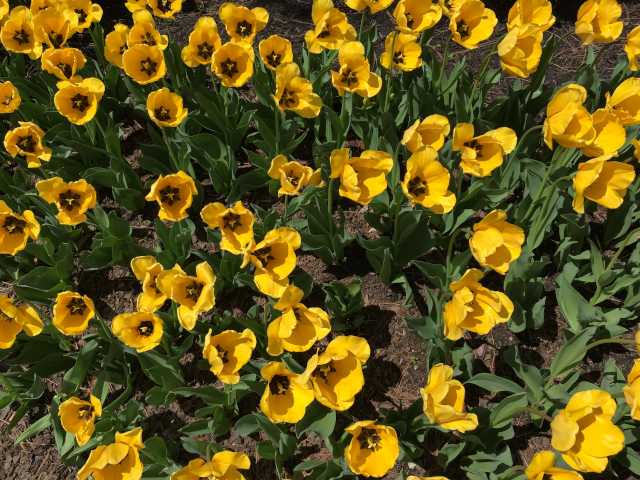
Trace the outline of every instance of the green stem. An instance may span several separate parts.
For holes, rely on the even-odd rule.
[[[282,226],[286,227],[287,226],[288,210],[289,195],[285,195],[284,208],[284,215],[282,219]]]
[[[44,179],[49,179],[51,178],[41,166],[36,169],[41,175],[42,175]]]
[[[168,341],[166,334],[163,334],[162,338],[161,339],[161,343],[167,354],[169,358],[173,358],[173,353],[169,344]]]
[[[622,391],[621,393],[613,394],[612,393],[611,398],[615,398],[613,399],[620,398],[625,398],[625,395]]]
[[[598,61],[604,52],[609,48],[614,45],[618,44],[622,44],[626,43],[626,41],[622,41],[618,40],[618,41],[611,42],[603,46],[598,53],[598,55],[596,56],[592,65],[594,67],[597,65]]]
[[[456,192],[456,197],[457,201],[460,201],[461,197],[462,182],[463,176],[463,169],[460,165],[459,170],[459,175],[457,181]]]
[[[531,414],[533,414],[543,418],[548,421],[551,422],[553,421],[553,418],[547,415],[546,414],[535,409],[530,407],[522,407],[517,410],[513,413],[522,412],[528,412]]]
[[[165,22],[167,30],[169,41],[171,44],[173,41],[171,31],[169,25],[168,19],[165,18]]]
[[[451,270],[451,258],[453,247],[455,244],[455,240],[458,234],[462,232],[466,232],[472,236],[475,235],[473,231],[469,229],[461,227],[454,231],[451,237],[448,248],[446,262],[446,289],[449,290]]]
[[[450,297],[452,297],[455,295],[451,292],[447,292],[447,293],[442,294],[438,301],[438,306],[437,313],[438,323],[439,325],[443,325],[444,323],[442,311],[443,305],[443,300]]]
[[[346,106],[346,101],[348,92],[344,91],[342,98],[342,107],[340,117],[341,121],[343,125],[343,131],[338,132],[338,136],[336,146],[337,150],[343,148],[344,143],[346,140],[347,135],[346,126],[345,126],[348,114]]]
[[[6,386],[8,390],[9,391],[10,391],[14,388],[10,381],[5,378],[4,374],[0,373],[0,382]]]
[[[105,332],[105,333],[109,338],[113,339],[115,338],[111,331],[111,330],[104,320],[101,315],[98,311],[97,308],[94,308],[94,312],[95,316],[98,320],[102,326],[102,327]]]
[[[495,42],[493,47],[490,53],[484,59],[480,68],[479,73],[475,81],[466,111],[468,115],[469,111],[470,112],[473,101],[477,87],[480,81],[483,77],[487,70],[489,66],[491,58],[496,54],[497,54],[496,50],[499,44],[504,38],[506,35],[506,33]]]
[[[516,147],[510,156],[509,160],[505,169],[504,172],[508,171],[513,161],[519,152],[521,148],[524,143],[524,141],[528,136],[528,135],[534,131],[543,129],[543,125],[536,125],[525,132],[518,142]]]
[[[394,35],[391,46],[390,58],[389,62],[388,71],[388,79],[385,100],[385,105],[384,112],[388,112],[390,105],[390,101],[391,83],[393,67],[394,51],[396,39],[398,34],[398,30],[395,30]]]
[[[280,118],[278,105],[276,103],[275,108],[275,122],[276,144],[276,155],[280,155]]]
[[[574,178],[571,176],[563,176],[556,180],[551,186],[546,196],[545,201],[536,219],[532,232],[537,232],[539,225],[546,212],[546,210],[551,198],[553,195],[558,184],[563,181],[568,180]]]
[[[90,127],[90,122],[88,122],[85,126],[86,131],[90,139],[93,146],[95,146],[96,141],[95,137],[95,133]]]
[[[167,135],[166,130],[164,126],[161,126],[163,137],[169,151],[173,164],[176,173],[181,170],[178,161],[175,156]]]
[[[328,225],[331,235],[333,232],[335,225],[332,214],[332,204],[333,188],[333,184],[336,178],[332,178],[329,183],[328,186],[327,198],[328,216],[327,221],[328,219]]]
[[[438,88],[440,88],[442,81],[446,65],[448,58],[449,49],[451,41],[453,37],[452,33],[448,39],[446,44],[444,56],[443,58],[441,70],[438,81]]]
[[[636,228],[628,234],[623,243],[609,263],[605,270],[605,272],[609,271],[612,268],[616,261],[619,257],[629,241],[633,235],[639,232],[640,232],[640,228]]]
[[[399,192],[398,198],[396,198],[396,204],[394,220],[394,226],[393,239],[394,245],[396,242],[399,229],[399,221],[401,205],[401,201],[403,198],[403,194],[401,189]]]
[[[206,448],[206,455],[207,463],[211,462],[212,457],[211,454],[211,449],[212,445],[213,444],[209,443]]]
[[[103,232],[107,230],[108,228],[101,223],[94,214],[88,211],[84,213],[89,217],[89,218],[93,220],[100,229]]]
[[[526,467],[518,465],[519,466],[514,466],[505,471],[498,479],[499,480],[504,480],[507,478],[513,473],[517,471],[525,471]]]
[[[533,211],[535,203],[541,196],[545,188],[546,183],[554,167],[560,156],[566,149],[565,147],[561,147],[554,156],[550,165],[530,206],[521,222],[522,223],[526,222],[530,216]]]
[[[127,400],[131,392],[133,387],[133,383],[129,375],[127,375],[128,380],[127,387],[123,393],[113,402],[103,409],[102,416],[103,417],[112,413]]]
[[[357,38],[358,41],[361,41],[361,38],[364,26],[366,13],[368,7],[365,7],[362,12],[362,14],[359,32]]]

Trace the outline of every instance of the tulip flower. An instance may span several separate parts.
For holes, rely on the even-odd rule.
[[[508,322],[514,310],[514,306],[510,299],[502,292],[492,291],[482,286],[479,282],[484,276],[480,270],[474,269],[468,269],[459,281],[452,282],[450,288],[454,296],[445,306],[444,313],[444,333],[447,338],[454,341],[462,338],[465,329],[483,336],[488,333],[498,324]]]
[[[22,53],[28,55],[30,59],[34,60],[40,57],[43,50],[42,43],[37,40],[32,22],[33,16],[32,12],[26,6],[17,6],[11,10],[9,17],[4,19],[5,22],[0,31],[0,39],[6,50],[16,53]]]
[[[560,89],[549,103],[547,107],[547,115],[543,127],[544,142],[552,149],[554,139],[561,145],[566,148],[580,148],[590,145],[594,140],[596,136],[591,115],[582,105],[586,99],[587,94],[585,88],[575,83]]]
[[[276,94],[272,96],[276,104],[283,113],[287,110],[293,111],[304,118],[314,118],[318,116],[322,108],[322,101],[318,94],[313,93],[313,86],[309,80],[300,76],[300,69],[296,63],[291,62],[278,65],[275,75]]]
[[[93,3],[89,0],[61,0],[59,10],[64,14],[65,10],[69,10],[75,13],[77,17],[77,31],[81,34],[86,28],[90,28],[92,23],[99,23],[103,15],[103,8],[97,3]]]
[[[200,17],[196,23],[193,31],[189,36],[189,44],[182,49],[181,57],[185,64],[190,67],[196,67],[199,65],[207,65],[212,63],[214,52],[221,47],[221,40],[218,31],[217,25],[212,17]]]
[[[251,211],[247,209],[243,206],[240,200],[232,207],[226,207],[221,203],[212,203],[206,206],[201,212],[201,216],[211,229],[219,228],[222,235],[222,239],[220,243],[220,248],[236,255],[242,254],[246,247],[254,237],[253,226],[255,218]]]
[[[30,10],[33,15],[37,15],[41,11],[51,7],[57,9],[61,3],[57,0],[31,0],[30,5]]]
[[[634,148],[634,155],[637,160],[640,161],[640,141],[634,139],[630,141]]]
[[[172,92],[167,88],[162,88],[149,94],[147,101],[147,112],[152,121],[161,127],[170,127],[177,128],[188,115],[188,109],[183,107],[183,99],[178,95]]]
[[[55,49],[62,48],[77,30],[78,26],[78,17],[73,10],[67,9],[62,11],[55,8],[46,8],[33,16],[32,23],[35,40],[43,44],[46,43],[50,47]]]
[[[260,42],[259,47],[260,56],[265,66],[274,72],[281,64],[293,62],[293,53],[291,43],[288,39],[273,35],[268,38]]]
[[[633,367],[627,378],[628,385],[623,388],[625,400],[630,409],[630,416],[635,420],[640,420],[640,412],[638,408],[638,400],[640,397],[640,360],[636,359],[635,358]]]
[[[142,44],[128,47],[123,53],[122,60],[123,68],[127,76],[128,76],[138,83],[144,85],[155,82],[163,78],[166,73],[166,65],[163,53],[159,46],[151,46]],[[131,34],[128,39],[131,41]]]
[[[514,131],[506,126],[488,132],[482,135],[474,137],[474,125],[465,123],[460,123],[455,127],[453,135],[453,151],[461,151],[461,161],[460,165],[465,173],[481,178],[488,176],[495,169],[502,165],[504,156],[512,152],[517,145],[517,137]]]
[[[447,189],[451,180],[449,171],[437,161],[438,153],[429,146],[425,146],[414,153],[407,161],[407,170],[405,174],[404,181],[400,182],[405,196],[411,201],[412,205],[419,204],[438,214],[443,214],[452,210],[456,202],[455,194]]]
[[[397,34],[394,31],[387,36],[385,43],[385,51],[380,58],[380,65],[388,69],[393,58],[393,65],[397,67],[400,71],[408,72],[412,71],[422,66],[422,48],[417,42],[414,36],[403,33]],[[393,56],[391,56],[391,50],[393,44]],[[392,41],[395,35],[395,43]]]
[[[0,20],[4,19],[5,17],[9,15],[10,9],[9,1],[7,0],[0,0]]]
[[[0,82],[0,113],[8,114],[13,112],[17,110],[21,103],[21,98],[19,94],[18,89],[9,81],[4,82]]]
[[[345,91],[351,93],[355,93],[364,98],[369,98],[375,96],[380,90],[382,86],[382,80],[378,75],[370,71],[370,65],[365,53],[364,45],[360,42],[350,41],[342,44],[340,48],[338,57],[340,68],[339,72],[331,71],[332,81],[333,85],[338,91],[340,96],[343,96]]]
[[[431,0],[401,0],[396,6],[395,10],[393,15],[397,22],[397,29],[402,33],[416,37],[420,35],[420,33],[433,27],[442,18],[442,8]]]
[[[104,83],[100,80],[96,78],[87,78],[78,84],[71,83],[67,81],[62,81],[57,84],[59,90],[54,97],[54,101],[56,108],[60,114],[64,116],[72,123],[76,125],[83,125],[92,120],[97,112],[98,104],[104,95],[105,87]]]
[[[460,9],[460,6],[468,0],[438,0],[438,4],[441,9],[443,14],[450,18]]]
[[[17,306],[13,305],[13,299],[0,294],[0,349],[9,349],[14,343],[18,334],[23,331],[30,337],[36,336],[42,332],[44,325],[34,309],[28,306]],[[2,219],[2,211],[0,210],[0,220],[4,220],[6,226],[6,218]],[[0,247],[5,250],[4,243],[0,240]],[[0,200],[0,209],[4,203]],[[0,253],[7,253],[6,251],[1,251]]]
[[[612,95],[607,91],[605,95],[606,99],[606,106],[607,110],[615,114],[623,126],[630,126],[640,124],[640,78],[633,77],[624,81],[617,87]]]
[[[135,312],[122,314],[117,316],[113,319],[111,327],[113,334],[121,340],[126,345],[135,349],[139,354],[152,349],[160,344],[163,334],[163,323],[161,319],[149,312]]]
[[[182,11],[182,6],[183,0],[147,0],[147,5],[152,9],[154,16],[165,19],[174,19],[174,14],[178,13]]]
[[[73,433],[79,446],[83,446],[89,441],[95,430],[95,418],[102,416],[102,405],[99,399],[90,394],[90,401],[85,401],[74,396],[60,404],[58,413],[63,429],[68,433]]]
[[[492,34],[497,22],[495,14],[491,9],[485,8],[484,3],[478,0],[468,0],[461,3],[459,9],[455,10],[449,10],[450,14],[450,23],[449,27],[454,41],[467,49],[473,49],[477,48],[479,43],[489,38]]]
[[[25,248],[29,237],[36,241],[40,232],[40,226],[33,213],[29,210],[25,210],[22,215],[15,213],[4,201],[0,200],[0,223],[2,226],[0,229],[0,254],[14,255]]]
[[[313,388],[309,380],[288,370],[284,362],[270,362],[260,370],[261,375],[267,382],[267,386],[261,399],[260,404],[263,413],[274,423],[296,423],[304,417],[307,408],[314,400]]]
[[[330,178],[340,178],[341,185],[339,191],[340,195],[363,205],[369,204],[373,198],[382,192],[387,188],[386,176],[391,170],[393,166],[393,159],[391,155],[385,152],[368,150],[364,151],[360,157],[349,157],[349,148],[333,150],[330,160],[331,166],[331,173]]]
[[[243,475],[237,469],[249,469],[251,465],[249,457],[245,454],[228,451],[223,451],[215,454],[209,463],[200,458],[190,461],[187,466],[175,472],[171,475],[170,480],[194,480],[207,479],[230,480],[245,480]]]
[[[142,440],[142,429],[139,427],[134,430],[123,433],[116,432],[115,437],[115,442],[109,445],[102,445],[97,447],[91,451],[85,464],[77,473],[78,480],[86,480],[91,474],[95,480],[125,479],[130,480],[140,480],[143,469],[143,465],[140,460],[138,450],[144,448]]]
[[[365,339],[355,336],[339,336],[330,342],[323,353],[317,353],[308,361],[306,370],[304,374],[313,382],[315,398],[324,405],[335,410],[344,411],[350,408],[355,400],[355,395],[361,391],[364,385],[364,378],[361,366],[366,363],[370,355],[370,347]]]
[[[280,356],[285,350],[291,352],[303,352],[309,350],[315,342],[325,337],[330,333],[331,329],[327,313],[319,308],[308,308],[301,303],[304,294],[302,290],[290,284],[285,289],[279,301],[275,304],[274,309],[282,312],[281,316],[270,322],[267,329],[268,343],[267,352],[273,356]]]
[[[494,210],[473,226],[474,234],[469,240],[470,249],[474,257],[483,268],[490,268],[503,275],[507,273],[510,263],[516,260],[521,255],[521,247],[525,239],[524,231],[519,227],[506,222],[507,214],[501,210]]]
[[[453,369],[449,366],[442,364],[438,364],[432,367],[428,375],[427,385],[420,390],[424,404],[423,409],[426,416],[432,423],[436,423],[448,430],[456,430],[463,434],[478,427],[478,420],[476,414],[464,413],[465,388],[459,381],[453,379]]]
[[[52,323],[59,331],[65,335],[81,335],[84,330],[88,327],[89,320],[95,316],[95,307],[93,301],[87,296],[74,292],[66,291],[58,294],[56,298],[56,302],[53,308],[53,316]]]
[[[584,197],[610,209],[617,209],[622,203],[628,187],[635,179],[634,167],[628,164],[609,160],[613,155],[609,154],[604,156],[587,161],[578,165],[578,171],[573,180],[573,186],[576,193],[572,205],[575,211],[579,213],[584,213]]]
[[[311,176],[314,172],[312,168],[302,165],[298,162],[294,161],[288,161],[284,155],[279,155],[272,160],[268,175],[272,178],[279,180],[281,185],[278,191],[278,197],[285,195],[292,196],[296,196],[300,195],[302,188],[308,184]]]
[[[177,174],[171,174],[164,177],[160,175],[145,198],[148,201],[156,201],[160,207],[158,216],[162,220],[168,220],[173,222],[177,222],[188,217],[186,211],[192,204],[193,196],[198,194],[194,181],[190,176],[180,170]]]
[[[40,196],[49,203],[55,204],[59,212],[56,217],[62,225],[77,225],[87,220],[86,212],[90,208],[96,207],[96,192],[94,188],[83,179],[66,184],[61,177],[55,177],[47,180],[38,181],[36,187]]]
[[[283,227],[269,231],[261,242],[256,245],[255,240],[252,239],[243,253],[242,269],[250,262],[254,264],[256,268],[254,279],[259,291],[273,298],[280,298],[289,284],[288,277],[295,268],[297,260],[295,252],[301,245],[301,235],[293,228]]]
[[[583,154],[590,157],[599,157],[613,153],[617,153],[620,148],[625,144],[626,138],[626,132],[623,126],[620,124],[617,116],[606,109],[598,109],[592,116],[596,136],[593,143],[581,149]]]
[[[346,0],[345,3],[347,6],[359,12],[363,10],[368,7],[372,13],[377,13],[387,8],[392,4],[394,0]]]
[[[568,465],[576,470],[583,472],[603,472],[608,465],[608,457],[616,454],[623,449],[625,438],[623,432],[611,421],[615,413],[617,405],[615,401],[608,392],[597,390],[588,390],[574,394],[564,409],[560,410],[551,423],[552,434],[551,443],[552,447],[560,452],[563,458]]]
[[[629,62],[629,67],[631,71],[637,71],[640,67],[639,59],[640,57],[640,26],[636,26],[627,36],[627,41],[625,45],[624,49],[628,56]]]
[[[177,264],[171,269],[159,273],[156,280],[157,288],[170,299],[179,304],[178,311],[178,320],[183,328],[190,331],[194,329],[197,320],[200,313],[208,312],[215,306],[214,285],[217,279],[210,265],[206,261],[196,265],[196,277],[188,276]]]
[[[62,48],[58,49],[47,49],[42,56],[42,69],[64,81],[68,81],[72,83],[81,83],[83,78],[76,74],[76,71],[84,67],[86,62],[86,58],[81,51],[75,48]]]
[[[211,366],[210,370],[225,384],[235,385],[240,381],[239,370],[248,363],[251,358],[252,353],[256,346],[256,338],[254,334],[250,329],[246,329],[241,333],[231,330],[226,330],[215,336],[211,336],[212,331],[210,328],[206,336],[203,351],[203,358],[207,360]]]
[[[501,68],[510,75],[515,77],[526,78],[536,71],[541,59],[543,32],[537,25],[531,24],[523,24],[525,25],[513,27],[500,43],[498,47],[498,52],[501,62]]]
[[[584,45],[588,45],[593,42],[608,43],[616,40],[622,32],[623,28],[623,22],[617,21],[621,15],[622,11],[621,7],[616,0],[587,0],[578,11],[577,20],[575,24],[576,29],[576,33],[581,39]]]
[[[114,31],[108,34],[105,39],[105,46],[104,50],[105,58],[113,65],[122,69],[124,68],[123,61],[123,54],[128,48],[128,38],[131,30],[126,25],[120,24],[116,24],[114,27]]]
[[[554,25],[556,19],[552,13],[552,6],[549,0],[517,0],[510,10],[508,15],[507,28],[511,30],[516,27],[522,26],[526,24],[532,24],[538,26],[542,32],[547,31],[550,27]]]
[[[583,480],[583,476],[574,471],[563,469],[564,468],[555,467],[555,454],[551,451],[543,451],[535,454],[525,471],[525,476],[530,480],[543,480],[547,478],[561,480]]]
[[[126,0],[125,5],[125,6],[129,11],[129,12],[133,13],[139,10],[146,9],[147,4],[147,0]]]
[[[251,45],[257,33],[265,28],[269,19],[269,13],[263,8],[257,7],[250,10],[246,7],[238,6],[228,2],[221,5],[219,9],[219,13],[220,19],[223,23],[228,34],[234,42],[246,42]]]
[[[142,292],[137,299],[137,310],[140,312],[148,312],[153,313],[162,307],[167,299],[167,296],[162,293],[158,288],[157,283],[157,278],[160,273],[164,271],[163,266],[152,256],[140,256],[132,259],[130,265],[133,272],[137,279],[143,282],[142,287]]]
[[[405,131],[402,142],[410,152],[414,153],[424,146],[429,146],[438,151],[444,145],[446,136],[450,133],[450,125],[446,116],[435,114],[426,117],[421,123],[419,119],[409,128]]]
[[[232,43],[230,42],[219,48],[214,54],[212,66],[216,75],[221,81],[224,86],[238,88],[244,85],[250,79],[253,74],[255,53],[251,44],[246,42]]]
[[[360,421],[346,428],[345,431],[353,435],[351,441],[344,453],[344,457],[351,471],[358,475],[362,475],[366,477],[383,477],[394,465],[399,455],[399,445],[396,431],[393,427],[382,425],[376,425],[374,421]]]
[[[134,12],[132,16],[134,24],[129,33],[127,40],[128,47],[143,45],[153,47],[157,47],[164,52],[169,43],[168,36],[160,34],[156,27],[154,18],[149,11],[145,9],[141,9]]]
[[[305,42],[310,53],[320,53],[326,48],[330,50],[336,50],[340,48],[344,42],[355,40],[357,35],[354,27],[350,25],[345,14],[336,8],[331,0],[314,0],[312,8],[312,19],[315,26],[314,30],[307,31],[305,35]]]

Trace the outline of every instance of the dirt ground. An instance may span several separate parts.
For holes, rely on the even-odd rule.
[[[395,408],[401,403],[406,406],[420,398],[419,390],[426,384],[427,372],[424,361],[427,354],[425,345],[406,328],[402,317],[420,317],[427,314],[424,290],[426,280],[415,267],[406,270],[416,298],[416,307],[410,310],[402,307],[403,293],[382,283],[366,258],[364,250],[354,242],[346,251],[346,258],[342,265],[327,267],[315,256],[300,252],[294,276],[307,272],[315,278],[316,286],[307,303],[311,306],[322,306],[324,297],[319,284],[336,280],[346,283],[355,278],[363,279],[364,323],[352,334],[364,336],[370,342],[372,354],[365,370],[365,385],[349,412],[354,421],[379,418],[379,408]],[[545,280],[546,309],[543,329],[515,334],[502,325],[483,338],[466,333],[465,338],[475,352],[474,372],[488,372],[514,379],[514,372],[500,360],[502,354],[511,344],[518,343],[523,361],[541,368],[549,365],[563,342],[561,332],[567,326],[557,308],[554,290],[556,268],[550,265]],[[44,407],[22,420],[8,437],[6,427],[17,409],[15,404],[0,412],[0,478],[7,480],[63,480],[75,478],[76,469],[62,466],[50,429],[21,444],[14,447],[13,442],[28,425],[47,413]],[[139,283],[127,268],[115,267],[98,272],[73,272],[81,293],[89,295],[104,318],[110,320],[117,314],[135,311],[135,300],[140,290]],[[312,0],[247,0],[235,2],[250,8],[261,6],[269,11],[270,21],[258,38],[278,34],[291,39],[296,53],[300,51],[305,32],[313,27],[310,15]],[[148,407],[145,437],[157,435],[179,441],[179,429],[195,420],[194,412],[205,405],[198,399],[184,399],[166,408]],[[386,476],[385,480],[395,480],[403,468],[406,475],[428,476],[444,475],[452,479],[464,478],[454,466],[445,471],[434,461],[439,451],[446,443],[456,442],[455,435],[430,434],[423,446],[425,454],[414,463],[399,465]],[[525,414],[515,420],[516,435],[510,444],[515,461],[527,465],[535,453],[550,447],[550,434],[534,427]],[[569,36],[558,50],[545,80],[552,86],[569,80],[585,59],[587,50],[576,36]],[[252,459],[252,469],[245,474],[247,480],[271,480],[277,478],[273,462],[259,459],[255,445],[262,439],[258,433],[243,438],[232,432],[214,440],[227,448],[247,453]],[[626,345],[592,349],[581,366],[583,380],[599,383],[605,362],[612,356],[625,374],[629,373],[635,356]],[[216,17],[223,0],[185,0],[183,12],[170,24],[174,39],[184,46],[198,18],[204,14]],[[156,240],[153,227],[158,208],[150,204],[143,212],[131,213],[104,196],[100,201],[106,211],[115,210],[132,224],[135,238],[150,248]],[[217,301],[217,308],[242,316],[253,304],[264,302],[245,288]],[[295,464],[308,459],[328,460],[332,458],[320,438],[308,437],[295,457],[284,466],[290,474]],[[559,0],[554,2],[557,21],[552,31],[559,36],[572,28],[581,0]],[[133,119],[127,125],[122,147],[131,165],[140,154],[139,143],[150,143],[146,132]],[[213,374],[196,368],[201,352],[195,346],[185,357],[184,372],[190,387],[215,383]],[[367,237],[376,235],[364,219],[365,208],[343,199],[341,203],[346,212],[348,229]],[[109,33],[116,23],[132,24],[122,0],[100,1],[105,11],[102,26]],[[476,72],[483,58],[492,49],[493,41],[487,41],[478,49],[470,52],[453,43],[451,49],[454,60],[465,54],[471,71]],[[640,23],[640,1],[622,0],[625,34]],[[506,31],[505,22],[512,1],[494,0],[485,3],[496,12],[500,23],[492,37],[494,41]],[[608,49],[598,64],[599,74],[607,79],[623,49],[621,44]],[[384,38],[393,29],[392,8],[367,18],[367,24],[377,22],[380,37]],[[253,191],[242,200],[267,208],[283,208],[267,191]],[[486,405],[495,395],[474,386],[467,389],[467,404]],[[440,21],[430,46],[442,57],[448,33],[446,22]],[[207,249],[205,225],[193,218],[198,228],[192,240],[194,248]],[[90,55],[93,48],[89,33],[75,36],[70,43]],[[499,97],[506,92],[511,79],[503,75],[501,82],[491,90],[489,98]],[[336,6],[347,13],[352,24],[358,26],[361,16],[344,6],[344,0],[334,0]],[[240,405],[247,413],[258,409],[258,397],[249,395]],[[204,182],[205,204],[220,200],[209,183]],[[634,478],[628,470],[613,461],[613,467],[619,478]],[[60,378],[47,379],[49,392],[56,392]],[[601,210],[589,220],[601,224],[607,211]],[[150,385],[139,386],[135,398],[142,399]],[[9,295],[11,284],[1,284],[0,293]],[[587,479],[612,478],[606,475],[585,475]],[[181,460],[185,463],[194,456],[184,452]],[[223,41],[227,40],[222,23],[218,22]],[[350,422],[340,415],[338,428]],[[137,169],[145,180],[151,176],[147,171]],[[306,158],[302,149],[299,160],[311,160],[309,152]],[[499,60],[493,59],[492,68],[499,68]],[[158,30],[166,31],[164,23],[158,22]]]

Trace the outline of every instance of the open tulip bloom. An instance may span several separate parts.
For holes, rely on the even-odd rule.
[[[66,335],[81,335],[84,330],[88,327],[89,320],[95,316],[95,307],[93,302],[88,296],[84,296],[74,292],[67,292],[59,293],[56,299],[56,303],[53,309],[53,317],[52,322],[57,329],[62,333]]]
[[[375,97],[382,87],[382,80],[378,75],[370,71],[370,65],[365,54],[363,43],[351,41],[342,44],[340,48],[338,57],[340,68],[339,72],[331,71],[333,85],[341,96],[346,92],[351,93],[355,93],[364,98]]]
[[[32,211],[26,209],[21,215],[13,211],[4,201],[0,200],[0,254],[14,255],[26,247],[28,239],[37,240],[40,230],[40,225],[36,219]]]
[[[152,256],[140,256],[131,260],[131,269],[138,280],[142,281],[142,293],[138,296],[137,303],[137,308],[139,312],[148,312],[153,313],[163,306],[168,297],[160,291],[157,285],[157,281],[158,275],[164,271],[163,266]]]
[[[34,309],[28,306],[17,306],[13,305],[13,299],[0,294],[0,349],[7,349],[13,346],[18,334],[23,331],[30,337],[38,335],[42,332],[44,325]]]
[[[509,264],[517,259],[521,253],[521,247],[525,239],[524,231],[519,227],[506,222],[506,213],[500,210],[495,210],[473,226],[474,234],[469,240],[469,245],[473,255],[481,266],[492,269],[505,276],[509,268]]]
[[[304,417],[307,408],[314,399],[313,389],[310,381],[303,375],[298,375],[288,370],[284,362],[270,362],[260,370],[261,375],[268,382],[260,403],[262,411],[273,423],[296,423]]]
[[[21,103],[21,98],[17,89],[10,81],[0,82],[0,113],[11,113],[17,110]]]
[[[200,458],[190,461],[187,466],[175,472],[171,475],[170,480],[198,480],[203,478],[207,479],[212,478],[223,480],[244,480],[244,476],[237,469],[245,470],[249,469],[251,465],[249,457],[243,453],[238,453],[230,451],[222,451],[214,455],[209,463]]]
[[[536,25],[543,33],[554,25],[556,20],[552,13],[552,3],[548,0],[516,0],[509,12],[508,17],[507,27],[510,31],[515,27],[522,26],[528,24]]]
[[[448,119],[442,115],[434,114],[425,118],[421,123],[418,118],[410,128],[406,130],[403,136],[402,142],[410,152],[414,153],[422,147],[429,146],[437,151],[441,149],[445,142],[446,137],[450,134],[450,125]]]
[[[455,127],[453,135],[453,151],[461,151],[461,161],[460,165],[465,173],[481,178],[490,175],[492,171],[502,165],[504,156],[512,152],[517,144],[517,138],[515,132],[507,127],[502,127],[479,136],[474,137],[474,125],[462,123]]]
[[[356,31],[352,25],[350,25],[345,14],[336,8],[331,0],[314,0],[312,8],[312,18],[315,28],[306,32],[305,40],[308,50],[312,53],[321,53],[325,48],[331,50],[336,50],[340,48],[344,42],[352,41],[356,39]]]
[[[59,177],[37,182],[36,187],[40,196],[49,203],[55,204],[59,212],[56,217],[62,225],[77,225],[87,220],[87,216],[85,214],[89,208],[95,207],[96,203],[96,192],[94,188],[83,179],[67,184]]]
[[[344,430],[352,435],[351,441],[344,454],[346,462],[354,473],[368,477],[383,477],[394,465],[399,455],[399,445],[396,431],[393,427],[375,424],[375,421],[359,421]]]
[[[256,338],[252,330],[246,329],[241,333],[232,330],[228,330],[214,336],[211,335],[212,331],[211,328],[205,338],[203,353],[203,358],[207,360],[211,366],[210,370],[225,384],[235,385],[241,380],[238,371],[250,361],[253,350],[256,346]]]
[[[245,208],[239,200],[234,206],[226,208],[223,204],[218,202],[207,205],[201,212],[202,219],[208,224],[210,228],[219,228],[222,235],[222,239],[220,243],[220,248],[229,252],[235,255],[239,255],[243,254],[244,250],[254,237],[253,227],[255,218],[251,211]]]
[[[113,334],[121,340],[126,345],[132,348],[135,348],[138,353],[142,353],[152,349],[159,345],[164,332],[162,320],[152,313],[148,312],[136,312],[118,315],[114,319],[111,327]]]
[[[440,21],[442,14],[442,10],[437,1],[431,0],[401,0],[396,6],[393,16],[397,20],[398,28],[402,33],[416,37],[422,32],[431,28]]]
[[[40,127],[33,123],[29,122],[19,122],[19,127],[9,130],[5,136],[4,141],[4,146],[8,153],[15,157],[17,154],[26,158],[28,168],[35,168],[41,166],[41,161],[47,162],[51,159],[52,149],[42,144],[45,133]]]
[[[130,47],[141,45],[156,47],[163,51],[167,48],[169,41],[168,36],[160,34],[156,27],[154,18],[148,10],[144,9],[140,9],[133,13],[132,17],[134,23],[127,35],[127,45]]]
[[[95,418],[102,416],[102,405],[99,399],[90,394],[90,401],[86,401],[82,400],[77,397],[72,397],[61,404],[59,408],[59,415],[62,426],[66,432],[74,434],[77,442],[79,446],[85,445],[89,441],[95,430]]]
[[[138,480],[142,477],[143,465],[141,462],[138,451],[144,447],[142,440],[142,430],[139,426],[137,429],[123,433],[116,432],[115,437],[115,442],[108,445],[102,445],[97,447],[91,451],[85,465],[78,471],[77,476],[78,480],[87,480],[91,474],[95,480],[110,480],[114,478],[119,478],[133,480]]]

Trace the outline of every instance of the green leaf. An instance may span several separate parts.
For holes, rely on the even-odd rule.
[[[276,454],[276,450],[273,445],[270,441],[259,441],[256,447],[257,452],[259,456],[268,460],[273,460]]]
[[[299,437],[303,433],[307,431],[313,431],[323,438],[329,437],[333,432],[336,421],[336,411],[327,407],[315,400],[307,409],[304,416],[295,426],[296,435]]]
[[[171,393],[187,397],[195,395],[201,398],[206,403],[210,405],[217,406],[228,405],[229,401],[229,395],[224,392],[219,390],[213,386],[207,386],[196,388],[186,387],[173,389]]]
[[[43,417],[31,425],[18,437],[14,443],[16,445],[32,437],[43,430],[51,425],[51,414],[48,414]]]
[[[496,376],[488,373],[481,373],[474,376],[465,383],[471,383],[492,392],[502,392],[521,393],[524,389],[517,384],[505,378]]]
[[[510,396],[501,401],[498,405],[492,412],[490,418],[490,424],[492,428],[500,428],[510,424],[517,412],[522,408],[528,406],[527,394],[526,392],[522,392]]]
[[[559,377],[565,376],[586,356],[586,351],[582,351],[587,344],[590,343],[597,330],[597,327],[591,327],[579,332],[569,340],[565,342],[563,346],[559,349],[555,356],[549,369],[550,370],[549,381]]]
[[[99,347],[98,340],[91,340],[85,344],[78,354],[75,366],[65,374],[62,383],[62,393],[66,395],[72,395],[76,393],[82,384],[93,359],[97,352]]]

